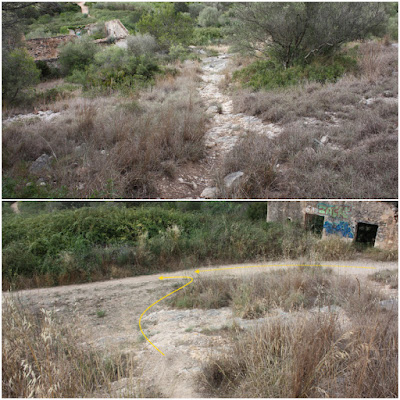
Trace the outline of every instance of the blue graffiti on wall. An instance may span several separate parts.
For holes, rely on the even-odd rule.
[[[340,223],[333,223],[329,221],[325,221],[323,228],[325,229],[326,234],[339,234],[343,236],[345,238],[354,238],[353,231],[352,233],[351,227],[348,222],[341,221]]]

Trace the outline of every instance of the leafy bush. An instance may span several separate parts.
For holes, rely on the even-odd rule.
[[[186,59],[188,58],[189,53],[188,49],[180,44],[176,45],[172,45],[169,50],[169,56],[171,60],[178,60],[178,59],[182,62]]]
[[[139,32],[144,33],[149,33],[156,38],[161,48],[168,49],[173,44],[181,44],[185,45],[189,43],[193,33],[193,22],[189,15],[175,12],[173,4],[165,3],[151,13],[144,14],[137,25]]]
[[[16,49],[12,51],[3,53],[2,70],[2,90],[3,100],[11,102],[15,101],[19,97],[23,96],[23,91],[39,82],[40,72],[35,63],[33,58],[23,49]]]
[[[287,68],[273,61],[257,61],[233,74],[234,79],[240,80],[244,86],[250,87],[254,89],[271,89],[295,85],[311,81],[322,83],[337,81],[340,77],[349,72],[356,72],[357,68],[357,61],[349,56],[343,55],[338,55],[331,58],[319,58],[314,60],[311,64],[305,65],[297,65]]]
[[[98,51],[98,47],[88,38],[82,38],[75,41],[70,42],[61,47],[59,55],[59,60],[63,73],[67,75],[71,74],[75,70],[84,70],[87,66],[93,62],[95,56]]]
[[[391,38],[392,39],[397,41],[398,39],[398,15],[389,18],[388,25],[388,32]]]
[[[220,28],[216,27],[209,27],[205,28],[196,28],[194,29],[192,42],[194,45],[206,45],[217,42],[221,39],[223,38],[222,30]]]
[[[244,50],[261,51],[266,56],[271,56],[287,68],[296,65],[299,61],[309,63],[312,58],[330,55],[338,53],[343,43],[366,38],[371,34],[378,35],[382,33],[388,18],[387,8],[384,4],[374,3],[346,3],[324,2],[316,3],[312,2],[294,3],[252,2],[235,6],[232,21],[227,33],[240,49]],[[264,43],[264,46],[260,47],[260,43]]]
[[[216,7],[206,7],[199,13],[198,20],[199,24],[203,27],[219,26],[219,21],[220,13]]]
[[[128,51],[132,53],[135,56],[148,55],[152,55],[156,52],[157,48],[157,44],[155,38],[147,33],[143,35],[139,34],[132,36],[128,36],[127,41]]]
[[[52,36],[52,33],[44,28],[40,27],[27,34],[26,37],[27,40],[39,38],[48,38]]]
[[[69,32],[69,30],[67,26],[62,26],[60,29],[60,34],[65,35],[67,35]]]
[[[91,34],[91,37],[93,40],[102,39],[106,37],[107,36],[104,23],[100,22],[93,27]]]
[[[146,55],[142,55],[137,57],[129,55],[126,50],[115,47],[111,47],[95,55],[93,63],[87,69],[87,74],[83,84],[87,87],[100,87],[114,90],[127,88],[134,89],[139,85],[144,84],[152,79],[155,73],[160,71],[159,67],[153,59]]]
[[[200,13],[207,5],[204,3],[196,2],[192,2],[194,3],[189,3],[188,7],[189,9],[189,13],[191,17],[192,18],[194,19],[198,17]]]
[[[40,71],[40,78],[43,82],[43,80],[58,78],[60,77],[60,70],[57,68],[47,64],[45,61],[40,60],[36,62],[36,66]]]

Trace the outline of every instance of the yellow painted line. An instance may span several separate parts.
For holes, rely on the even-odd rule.
[[[372,269],[376,269],[375,267],[359,266],[332,265],[326,265],[314,264],[316,265],[310,264],[280,264],[278,265],[257,265],[249,266],[227,267],[209,269],[197,270],[194,272],[198,274],[201,272],[219,271],[226,270],[239,269],[252,268],[275,267],[315,267],[338,268],[353,268]]]
[[[162,276],[158,278],[161,280],[168,279],[190,279],[190,281],[189,282],[170,293],[161,298],[152,304],[148,307],[146,309],[141,315],[139,319],[139,327],[141,332],[147,341],[158,351],[164,356],[166,355],[152,343],[147,337],[143,331],[141,324],[141,320],[144,315],[149,309],[162,300],[187,286],[193,282],[193,278],[188,276],[180,276],[164,277]]]

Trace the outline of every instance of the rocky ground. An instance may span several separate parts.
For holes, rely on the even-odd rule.
[[[114,383],[112,389],[115,397],[141,392],[139,388],[151,388],[164,397],[202,397],[202,388],[198,381],[202,366],[210,357],[228,351],[231,344],[224,328],[235,326],[248,330],[268,318],[299,318],[305,316],[300,313],[288,313],[277,309],[260,320],[244,320],[233,315],[231,308],[223,308],[215,310],[188,309],[178,310],[167,306],[164,300],[149,309],[142,318],[142,326],[147,336],[166,356],[161,355],[144,338],[139,329],[138,321],[141,314],[151,304],[175,289],[182,279],[159,280],[159,274],[93,283],[22,291],[11,295],[17,296],[23,304],[35,310],[43,309],[52,310],[63,323],[70,324],[86,339],[82,345],[111,352],[119,352],[125,354],[133,354],[136,367],[137,380],[131,383],[126,378]],[[194,280],[193,285],[203,276],[245,276],[282,267],[276,265],[286,265],[283,261],[266,263],[262,266],[257,264],[251,268],[225,269],[218,271],[208,271],[204,268],[199,269],[199,275],[193,270],[162,274],[164,276],[192,276]],[[367,275],[382,269],[397,269],[397,262],[375,262],[359,260],[338,263],[326,262],[321,265],[341,265],[334,268],[335,273],[348,275],[350,280],[352,276],[359,276],[361,281]],[[337,313],[340,321],[346,325],[347,318],[342,309],[338,308],[332,311]],[[397,301],[397,290],[386,289],[392,303]],[[322,312],[327,311],[323,309],[306,312]],[[287,265],[297,264],[291,260]],[[359,267],[375,267],[373,269]],[[250,266],[245,264],[236,266]]]
[[[219,52],[218,56],[207,57],[203,58],[201,65],[202,72],[201,77],[202,81],[199,86],[199,93],[207,108],[207,113],[210,117],[210,125],[205,135],[205,143],[207,151],[205,158],[198,164],[182,166],[176,179],[172,181],[164,178],[161,184],[161,198],[218,198],[219,194],[215,185],[216,174],[226,155],[232,150],[239,138],[249,133],[253,133],[265,136],[267,138],[271,138],[281,133],[281,127],[275,124],[265,124],[258,118],[240,113],[236,115],[233,111],[233,102],[230,96],[224,93],[220,87],[227,75],[231,73],[231,55],[223,48],[217,48]],[[225,186],[229,189],[243,174],[240,170],[223,178]]]

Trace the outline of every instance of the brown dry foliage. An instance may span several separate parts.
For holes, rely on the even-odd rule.
[[[242,198],[396,198],[398,177],[397,164],[397,134],[393,131],[389,120],[365,118],[360,114],[358,120],[347,122],[339,127],[331,127],[322,132],[320,128],[311,128],[299,122],[287,125],[281,135],[272,140],[250,135],[244,137],[227,157],[220,173],[221,177],[236,171],[241,171],[245,174],[233,191],[227,192],[221,181],[219,187],[225,197]],[[333,145],[318,146],[314,143],[327,133]],[[358,142],[356,137],[362,137]],[[348,131],[353,133],[350,137]]]
[[[113,396],[112,383],[126,377],[132,382],[134,376],[133,354],[106,353],[93,350],[83,343],[85,339],[79,329],[61,323],[50,310],[41,309],[35,312],[30,310],[15,297],[7,297],[3,299],[2,310],[2,391],[3,397],[67,397],[71,398],[82,397],[96,397]],[[135,397],[151,397],[153,393],[136,393],[133,389],[131,394]]]
[[[201,278],[193,285],[180,292],[169,301],[171,305],[180,308],[217,308],[232,306],[236,314],[243,318],[251,319],[260,317],[277,308],[289,311],[319,307],[339,305],[348,312],[377,310],[375,300],[384,298],[372,286],[367,284],[359,285],[359,280],[333,274],[331,269],[318,267],[287,267],[287,268],[263,274],[259,273],[249,278]]]
[[[51,121],[35,120],[27,123],[15,122],[3,130],[3,163],[4,171],[8,176],[25,178],[29,176],[27,165],[44,153],[55,156],[50,170],[43,176],[48,184],[54,188],[66,187],[71,197],[113,197],[136,198],[156,197],[154,181],[163,175],[171,175],[176,167],[188,161],[197,161],[204,156],[203,136],[206,128],[206,116],[195,86],[195,68],[189,68],[176,78],[168,77],[159,81],[155,87],[144,93],[140,102],[134,99],[101,98],[91,99],[78,98],[70,101],[68,110],[61,116]]]
[[[378,290],[364,282],[344,276],[329,275],[320,270],[313,272],[307,269],[290,271],[277,271],[266,275],[264,279],[259,275],[253,279],[236,283],[236,292],[231,293],[234,300],[239,290],[247,313],[242,317],[258,318],[267,313],[268,306],[281,307],[291,303],[286,317],[271,315],[249,331],[236,329],[232,334],[232,348],[223,356],[213,357],[205,365],[200,378],[205,395],[215,397],[391,397],[398,397],[398,319],[396,310],[388,311],[379,307],[378,303],[383,297]],[[220,279],[217,285],[216,280],[207,280],[202,283],[204,297],[209,292],[215,298],[219,288],[233,287],[232,279]],[[303,308],[307,303],[319,307],[312,312],[294,306],[293,299],[301,299]],[[341,306],[341,312],[336,311],[337,305]],[[323,306],[333,307],[321,310]],[[238,307],[232,300],[233,307]]]
[[[388,100],[386,96],[397,96],[397,52],[395,48],[372,43],[360,45],[360,63],[361,75],[357,77],[344,77],[336,83],[326,84],[310,83],[303,86],[281,90],[263,91],[254,93],[247,90],[238,90],[234,96],[234,110],[259,117],[266,122],[280,123],[283,127],[283,132],[273,140],[250,135],[242,139],[228,156],[220,172],[222,176],[240,170],[246,174],[234,191],[225,192],[221,181],[219,185],[225,197],[264,198],[392,198],[397,196],[398,164],[397,152],[398,106],[396,101]],[[364,98],[377,98],[371,105],[364,104]],[[324,136],[328,137],[328,143],[322,146],[318,143]]]
[[[212,360],[204,367],[202,379],[206,393],[214,397],[262,397],[266,398],[285,397],[397,397],[398,346],[397,331],[397,315],[391,312],[385,313],[378,312],[352,320],[351,326],[342,327],[334,314],[318,314],[289,321],[277,320],[266,322],[252,332],[236,334],[231,354]]]

